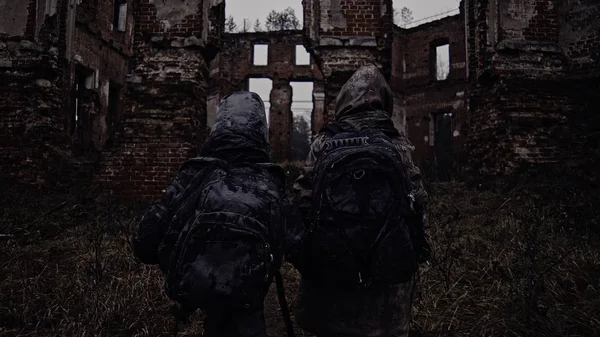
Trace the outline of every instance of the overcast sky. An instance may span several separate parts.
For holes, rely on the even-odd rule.
[[[243,19],[246,18],[253,24],[258,18],[264,28],[264,21],[267,15],[271,10],[280,11],[288,7],[292,7],[295,11],[302,24],[302,9],[301,0],[226,0],[226,12],[227,16],[233,16],[238,25],[238,27],[242,25]],[[407,7],[413,11],[413,20],[415,21],[449,11],[457,9],[461,0],[394,0],[394,7],[398,9],[403,7]],[[271,89],[269,80],[254,80],[251,84],[250,90],[257,92],[266,103],[268,109],[269,93]],[[294,91],[294,100],[312,100],[312,85],[304,83],[292,84]],[[300,114],[305,117],[309,117],[312,107],[312,103],[296,103],[291,107],[295,115]],[[446,15],[451,15],[456,13],[450,13]]]

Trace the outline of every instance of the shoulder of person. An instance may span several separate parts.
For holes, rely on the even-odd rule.
[[[393,138],[393,143],[396,147],[399,150],[410,154],[411,153],[415,150],[415,148],[410,141],[405,135],[401,134],[398,136]]]

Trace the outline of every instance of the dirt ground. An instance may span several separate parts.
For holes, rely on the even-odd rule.
[[[432,261],[420,269],[420,285],[413,311],[413,335],[418,336],[600,336],[600,257],[597,186],[587,181],[544,180],[534,185],[528,179],[501,186],[468,185],[459,182],[427,184],[432,200],[428,232],[434,251]],[[128,239],[144,208],[121,205],[87,189],[63,191],[39,189],[4,180],[0,200],[0,336],[167,336],[175,333],[172,304],[163,294],[162,277],[156,267],[142,265],[132,257]],[[285,328],[273,286],[265,304],[270,336],[285,336]],[[287,296],[293,310],[299,274],[287,263],[283,268]],[[179,336],[201,336],[201,316],[198,312],[189,325],[179,327]],[[297,336],[309,336],[297,328]]]

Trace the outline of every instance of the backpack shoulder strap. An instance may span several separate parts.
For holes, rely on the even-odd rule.
[[[330,137],[331,137],[343,131],[342,130],[336,123],[330,123],[322,127],[319,133],[323,133]]]
[[[198,191],[201,184],[214,170],[224,165],[224,161],[216,159],[209,162],[208,165],[198,172],[196,174],[184,188],[181,198],[180,203],[176,209],[174,214],[179,214],[187,208],[188,208],[190,204],[195,202],[192,197],[195,194],[193,193]],[[194,186],[195,188],[190,188]]]

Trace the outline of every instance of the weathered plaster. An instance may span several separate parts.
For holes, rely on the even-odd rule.
[[[28,8],[29,2],[25,0],[0,0],[0,34],[6,34],[10,36],[23,36],[26,28],[28,13]]]
[[[330,31],[335,28],[347,28],[347,22],[345,17],[341,8],[341,0],[324,0],[319,3],[321,4],[320,11],[320,24],[321,30],[326,31],[324,32]]]
[[[167,28],[180,23],[188,16],[198,13],[200,0],[153,0],[157,11],[157,19],[162,21]]]

